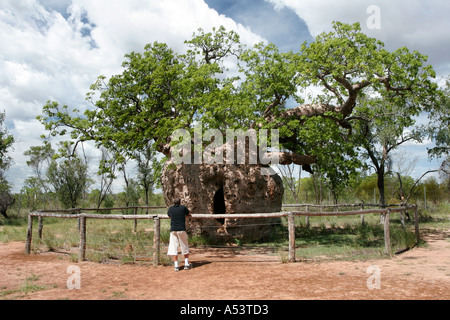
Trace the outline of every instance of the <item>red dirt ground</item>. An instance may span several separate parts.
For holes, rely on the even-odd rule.
[[[365,300],[450,300],[450,230],[424,234],[427,246],[413,249],[389,259],[365,261],[337,261],[281,263],[279,256],[268,255],[253,251],[225,249],[192,249],[191,254],[191,261],[195,265],[193,269],[175,273],[172,266],[160,266],[156,267],[149,265],[87,262],[77,263],[71,262],[66,255],[55,253],[47,253],[24,255],[24,242],[0,244],[0,299],[31,300],[54,300],[58,299],[81,300],[108,300],[123,299],[146,300],[310,300],[360,299]],[[66,269],[71,265],[80,266],[81,278],[81,289],[68,290],[67,285],[68,274]],[[373,274],[366,271],[370,265],[378,266],[381,271],[381,288],[370,290],[367,285],[368,278]],[[45,288],[34,292],[20,290],[28,282]],[[33,276],[33,281],[26,280]]]

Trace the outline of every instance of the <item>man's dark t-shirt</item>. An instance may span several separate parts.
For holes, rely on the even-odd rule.
[[[189,215],[189,210],[183,205],[176,205],[171,207],[170,207],[168,211],[168,215],[171,219],[171,227],[170,231],[186,231],[185,220],[185,216]]]

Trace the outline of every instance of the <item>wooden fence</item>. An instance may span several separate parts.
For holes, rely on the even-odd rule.
[[[74,219],[78,219],[79,225],[79,261],[84,261],[86,254],[86,219],[110,219],[135,220],[135,229],[138,220],[151,219],[154,221],[153,257],[153,264],[157,266],[160,262],[160,219],[170,219],[166,214],[162,215],[149,214],[141,215],[137,215],[138,209],[145,209],[166,208],[164,207],[128,207],[124,208],[111,208],[102,210],[120,210],[131,209],[135,213],[131,215],[103,214],[92,214],[81,211],[100,211],[96,209],[49,210],[28,213],[28,222],[27,235],[25,249],[26,254],[30,254],[32,238],[33,221],[34,217],[39,217],[39,236],[42,237],[42,217],[48,217]],[[289,262],[295,262],[295,216],[338,216],[374,214],[385,214],[384,227],[385,254],[391,255],[390,226],[390,214],[396,212],[403,212],[407,210],[414,210],[416,245],[419,241],[419,223],[417,205],[405,206],[391,207],[379,209],[363,209],[348,211],[336,211],[332,212],[316,211],[286,211],[270,213],[256,213],[246,214],[242,213],[232,214],[191,214],[191,219],[223,219],[230,218],[234,219],[239,218],[247,219],[256,218],[267,218],[288,217],[289,249]],[[284,205],[283,208],[308,206],[301,204],[295,205]],[[313,207],[337,207],[335,206],[327,206],[307,205]],[[361,205],[340,205],[340,207],[359,206]]]

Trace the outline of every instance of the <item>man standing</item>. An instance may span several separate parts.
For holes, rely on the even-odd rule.
[[[169,244],[168,255],[172,257],[172,261],[174,262],[175,271],[179,271],[178,258],[178,247],[180,247],[182,253],[185,259],[184,270],[188,270],[192,267],[189,263],[189,255],[188,236],[186,231],[185,220],[185,216],[190,216],[190,212],[185,206],[180,204],[182,202],[178,198],[174,200],[174,205],[168,209],[168,215],[171,219],[170,239]]]

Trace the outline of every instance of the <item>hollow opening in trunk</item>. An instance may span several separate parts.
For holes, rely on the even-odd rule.
[[[213,204],[214,208],[214,214],[225,214],[226,212],[225,204],[224,191],[223,186],[221,186],[216,192],[214,196]],[[223,218],[219,219],[215,219],[221,224],[223,224],[225,223],[225,219],[221,219]]]

